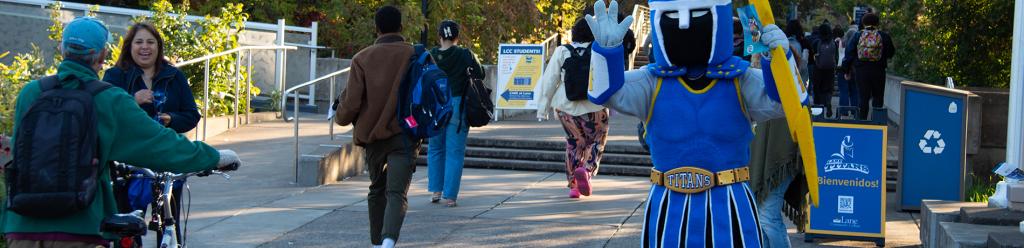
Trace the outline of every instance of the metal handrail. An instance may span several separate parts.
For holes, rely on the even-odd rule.
[[[252,79],[252,52],[255,50],[274,50],[279,52],[287,50],[296,50],[297,48],[293,46],[282,46],[272,45],[270,46],[243,46],[225,51],[207,55],[175,64],[176,67],[182,67],[199,63],[204,61],[204,80],[203,84],[204,92],[204,99],[202,124],[203,126],[202,134],[202,139],[199,138],[199,132],[195,132],[195,140],[205,140],[207,137],[207,121],[209,117],[210,92],[209,88],[210,68],[210,60],[220,57],[235,54],[237,59],[234,68],[234,85],[235,89],[234,104],[234,118],[230,123],[229,127],[236,128],[239,126],[239,105],[240,79],[242,52],[246,51],[248,54],[247,75],[247,85],[251,85]],[[246,86],[246,100],[251,102],[251,87]],[[249,121],[250,108],[245,109],[246,125]],[[282,63],[277,63],[278,66],[287,66]],[[283,67],[281,72],[285,71]],[[283,78],[277,78],[283,81]]]
[[[648,7],[640,5],[635,5],[633,10],[634,22],[631,28],[633,29],[637,45],[630,54],[627,62],[628,66],[627,70],[633,69],[635,65],[635,59],[641,48],[645,46],[647,37],[650,33],[650,11]]]
[[[113,14],[134,17],[141,16],[150,17],[154,14],[152,11],[140,10],[126,8],[107,6],[99,6],[97,13]],[[246,29],[266,31],[275,31],[280,28],[276,25],[267,23],[255,22],[247,22],[243,24]],[[0,0],[0,2],[7,2],[28,5],[34,5],[45,8],[57,1],[45,0]],[[88,11],[94,5],[88,4],[76,3],[60,1],[64,9],[69,10]],[[293,32],[310,33],[316,32],[315,28],[308,27],[284,26],[285,30]],[[187,15],[184,17],[186,21],[194,22],[205,18],[201,16]],[[179,16],[173,13],[167,13],[174,18]]]
[[[558,36],[560,35],[558,33],[552,35],[546,39],[541,43],[544,47],[546,52],[544,55],[544,61],[545,63],[552,57],[554,49],[560,44],[557,43],[561,41],[557,40]],[[554,46],[551,45],[554,44]]]
[[[333,104],[336,90],[335,85],[335,79],[337,76],[350,71],[351,66],[343,69],[327,74],[315,79],[297,85],[287,89],[282,94],[282,96],[287,96],[288,92],[293,92],[304,87],[310,87],[327,79],[330,79],[330,87],[329,100],[328,104]],[[294,161],[295,183],[298,183],[298,169],[300,157],[299,154],[299,129],[300,119],[298,118],[299,108],[299,97],[294,97],[293,102],[294,128]],[[330,140],[334,140],[334,123],[328,120]],[[286,122],[288,119],[282,111],[282,120],[283,118]]]
[[[189,60],[175,64],[179,67],[185,66],[208,60],[230,54],[236,53],[240,51],[247,50],[296,50],[298,47],[292,46],[263,45],[265,46],[242,46],[232,49],[212,54]]]

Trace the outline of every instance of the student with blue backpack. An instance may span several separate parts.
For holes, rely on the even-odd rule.
[[[375,247],[395,247],[408,207],[407,195],[412,175],[415,169],[415,159],[424,133],[437,133],[437,127],[446,120],[428,121],[422,117],[425,112],[430,116],[451,116],[442,106],[440,111],[421,109],[413,110],[406,97],[412,92],[407,92],[405,86],[409,86],[408,79],[418,79],[423,77],[425,72],[430,72],[428,76],[437,76],[431,71],[422,69],[422,57],[405,39],[400,33],[402,29],[402,14],[395,6],[385,6],[378,9],[374,18],[378,37],[374,44],[358,52],[352,59],[347,87],[341,95],[334,120],[339,125],[353,125],[353,143],[365,149],[365,161],[371,182],[367,199],[371,243]],[[428,92],[447,93],[437,91],[433,88],[421,89],[416,92]],[[423,102],[431,99],[416,99],[412,102]],[[417,60],[410,60],[415,56]],[[406,73],[421,70],[414,73]]]
[[[439,68],[444,71],[448,78],[447,85],[451,95],[450,101],[452,108],[452,115],[443,132],[429,139],[428,150],[428,189],[432,194],[431,203],[438,203],[442,198],[446,200],[446,206],[455,208],[460,185],[465,155],[466,141],[470,125],[466,124],[465,107],[463,101],[471,100],[464,96],[470,83],[470,71],[483,72],[482,68],[474,55],[469,49],[458,46],[460,31],[459,25],[451,20],[446,20],[440,23],[438,32],[440,47],[434,48],[429,52]],[[480,78],[482,72],[472,76]]]

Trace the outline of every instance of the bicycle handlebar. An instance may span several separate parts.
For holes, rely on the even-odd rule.
[[[146,178],[158,179],[161,174],[165,174],[172,180],[176,180],[183,179],[194,176],[204,177],[213,174],[220,175],[230,180],[230,175],[224,172],[237,170],[240,166],[237,162],[220,168],[223,170],[207,170],[196,172],[181,173],[163,172],[159,173],[147,168],[139,167],[119,162],[115,162],[115,169],[141,173]]]

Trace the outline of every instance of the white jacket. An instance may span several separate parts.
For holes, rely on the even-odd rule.
[[[551,108],[553,108],[573,116],[578,116],[603,110],[603,106],[593,104],[589,100],[569,101],[566,96],[562,71],[562,66],[564,61],[571,56],[570,51],[563,46],[559,46],[554,51],[543,73],[540,81],[541,93],[538,103],[537,117],[540,119],[546,119]],[[572,46],[577,48],[586,47],[591,43],[572,43]]]

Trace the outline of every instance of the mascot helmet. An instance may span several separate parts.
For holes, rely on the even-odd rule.
[[[732,0],[649,0],[653,48],[656,65],[664,67],[704,67],[710,65],[718,65],[727,62],[732,56],[733,48],[732,43],[733,29]]]

